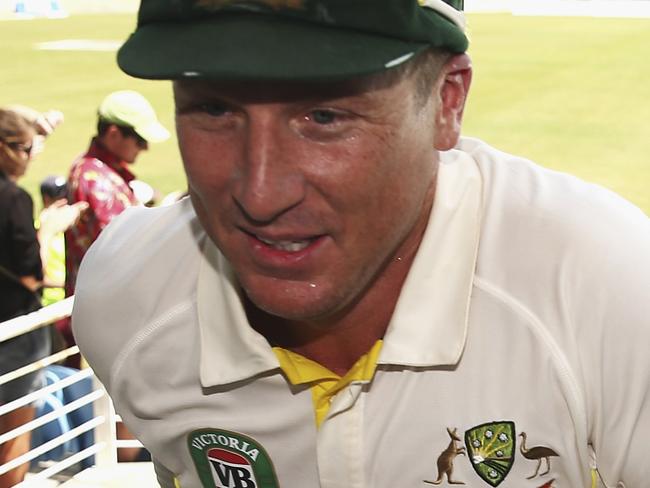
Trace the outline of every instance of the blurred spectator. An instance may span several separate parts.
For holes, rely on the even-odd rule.
[[[93,403],[84,405],[41,426],[33,431],[32,435],[31,446],[35,448],[60,436],[92,420],[93,416]],[[37,407],[37,417],[41,417],[76,401],[92,392],[92,380],[89,376],[64,388],[49,393]],[[32,466],[38,466],[41,461],[58,461],[91,447],[94,443],[94,430],[88,430],[66,441],[62,444],[32,460]],[[45,378],[48,386],[76,374],[79,370],[59,365],[50,365],[45,370]],[[94,463],[94,455],[81,460],[77,469],[83,469],[91,467]]]
[[[169,133],[158,121],[154,110],[148,101],[140,94],[134,91],[124,90],[111,93],[102,102],[98,111],[97,133],[86,153],[73,162],[68,179],[70,203],[84,201],[89,204],[89,211],[84,213],[79,222],[68,230],[65,235],[66,253],[66,295],[73,295],[77,272],[82,259],[88,248],[110,221],[128,207],[141,204],[129,184],[136,178],[129,168],[135,161],[141,151],[148,150],[148,143],[161,142],[169,138]]]
[[[53,235],[63,231],[77,219],[84,205],[59,205],[44,216],[37,235],[33,221],[33,201],[28,193],[15,184],[24,175],[33,156],[34,138],[40,129],[32,119],[28,119],[14,110],[0,109],[0,322],[34,311],[41,307],[40,292],[42,286],[44,258],[40,251],[48,245]],[[47,328],[42,328],[0,343],[0,375],[17,369],[48,355],[50,351],[50,336]],[[0,404],[8,403],[43,386],[43,372],[37,371],[0,386]],[[29,451],[30,435],[28,431],[0,445],[0,465]],[[7,433],[34,418],[34,407],[25,406],[14,410],[0,417],[0,434]],[[22,481],[29,465],[24,464],[0,476],[0,488],[10,487]]]
[[[48,248],[43,250],[47,255],[46,265],[44,269],[44,283],[42,303],[45,306],[52,304],[65,298],[64,286],[65,282],[65,243],[63,231],[52,237]],[[66,179],[62,176],[48,176],[40,183],[40,190],[43,207],[39,221],[49,210],[54,205],[60,205],[61,203],[67,203],[67,184]]]
[[[47,247],[43,246],[41,254],[46,256],[45,260],[42,296],[42,306],[48,306],[65,298],[65,241],[63,232],[59,232],[51,238]],[[48,176],[40,183],[40,191],[43,207],[36,224],[39,229],[40,221],[47,218],[52,209],[67,204],[67,182],[64,176]],[[53,353],[66,349],[69,339],[65,338],[62,332],[68,330],[69,319],[65,318],[56,322],[51,327],[52,334],[51,339]],[[74,355],[66,359],[64,363],[78,366],[80,362],[80,355]]]
[[[36,133],[33,139],[32,158],[43,150],[45,138],[51,134],[64,120],[64,116],[62,112],[57,110],[49,110],[42,113],[30,107],[19,105],[10,105],[3,108],[19,114],[31,124],[35,128]]]

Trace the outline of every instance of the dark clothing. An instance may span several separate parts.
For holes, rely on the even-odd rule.
[[[39,296],[21,285],[17,278],[24,276],[33,276],[39,280],[43,278],[39,244],[33,222],[33,201],[29,194],[9,180],[4,173],[0,172],[0,265],[6,272],[0,271],[0,322],[37,310],[41,307]],[[0,343],[0,374],[4,374],[48,355],[50,351],[50,337],[48,328],[42,328]],[[41,371],[37,371],[0,386],[0,404],[7,403],[42,387],[43,375]]]
[[[33,276],[42,281],[42,268],[40,256],[40,249],[33,223],[33,201],[29,194],[24,190],[16,185],[0,171],[0,265],[16,277],[27,276]],[[0,322],[35,310],[40,308],[40,302],[36,295],[0,271]]]
[[[51,340],[49,327],[43,327],[0,343],[0,374],[5,374],[32,363],[49,355],[51,350]],[[45,386],[44,370],[40,369],[22,376],[0,386],[0,405],[13,401]]]
[[[93,403],[84,405],[37,428],[32,433],[31,444],[32,450],[70,431],[93,419]],[[92,380],[89,376],[64,388],[56,390],[50,393],[38,404],[36,417],[40,417],[72,403],[92,392]],[[60,461],[70,455],[91,447],[94,443],[94,430],[89,430],[40,455],[31,461],[32,467],[38,467],[39,462],[51,460]],[[47,384],[50,385],[63,380],[79,372],[79,370],[59,365],[51,365],[46,368],[45,376]],[[94,455],[81,460],[78,466],[85,469],[94,465]]]

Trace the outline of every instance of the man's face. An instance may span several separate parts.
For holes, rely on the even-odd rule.
[[[106,145],[109,150],[123,161],[130,164],[134,163],[141,151],[148,149],[148,143],[132,129],[114,126],[115,130],[109,135],[109,141]]]
[[[388,268],[399,263],[399,257],[417,248],[432,203],[437,162],[434,141],[435,106],[432,101],[420,106],[413,95],[414,86],[412,78],[393,80],[378,77],[339,84],[176,82],[177,130],[193,205],[204,228],[233,266],[240,283],[251,301],[264,311],[291,320],[325,321],[361,299],[371,287],[381,287]]]

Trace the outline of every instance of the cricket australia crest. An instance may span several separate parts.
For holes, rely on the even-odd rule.
[[[188,436],[188,447],[203,488],[280,488],[277,479],[272,462],[263,447],[252,438],[238,433],[216,429],[201,429],[191,432]]]
[[[466,431],[464,435],[468,458],[475,472],[485,481],[493,487],[498,486],[505,478],[513,466],[516,450],[515,424],[510,421],[500,421],[483,424]]]

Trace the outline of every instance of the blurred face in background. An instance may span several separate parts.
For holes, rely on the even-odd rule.
[[[26,130],[21,133],[11,136],[0,137],[0,169],[11,179],[15,181],[25,174],[33,153],[33,142],[36,131],[30,130]]]
[[[147,141],[140,136],[133,128],[115,125],[111,125],[101,137],[100,139],[103,145],[113,154],[123,161],[129,164],[134,163],[141,151],[149,149]]]

